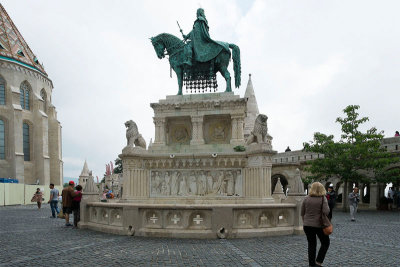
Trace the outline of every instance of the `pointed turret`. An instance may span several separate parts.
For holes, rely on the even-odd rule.
[[[12,62],[18,63],[28,68],[38,71],[47,77],[47,75],[42,65],[38,59],[35,55],[31,50],[9,16],[1,3],[0,4],[0,60],[4,60]]]
[[[79,177],[79,183],[84,189],[86,185],[86,184],[88,180],[93,178],[91,172],[90,170],[89,172],[87,161],[85,160],[83,168],[81,173]]]
[[[245,138],[248,138],[247,137],[253,129],[256,117],[259,115],[259,111],[258,106],[253,87],[251,78],[251,74],[249,74],[249,78],[246,90],[244,97],[245,98],[247,99],[247,115],[245,119],[244,134]]]
[[[87,161],[85,160],[83,168],[80,176],[89,176],[89,171]]]

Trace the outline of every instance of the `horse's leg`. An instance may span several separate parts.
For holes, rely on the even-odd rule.
[[[226,91],[224,92],[232,92],[231,85],[231,77],[229,72],[227,68],[229,63],[229,58],[231,57],[227,54],[220,53],[218,56],[220,58],[216,61],[219,61],[219,71],[226,81]],[[227,55],[228,57],[225,56]]]
[[[177,77],[178,85],[178,94],[176,95],[182,95],[183,78],[183,69],[180,67],[172,63],[171,65],[171,60],[170,58],[170,63],[172,68],[175,72]]]
[[[231,86],[231,79],[230,74],[227,68],[227,66],[221,66],[219,72],[220,70],[220,72],[225,79],[226,81],[226,91],[224,92],[230,92],[232,91]]]
[[[182,95],[183,78],[183,73],[182,69],[178,67],[178,69],[177,67],[176,70],[175,69],[178,81],[178,85],[179,89],[178,91],[178,95]]]

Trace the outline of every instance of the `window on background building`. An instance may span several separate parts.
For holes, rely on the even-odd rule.
[[[29,83],[25,81],[25,82],[22,83],[20,87],[20,102],[22,109],[24,109],[29,110],[30,108],[30,87]]]
[[[4,79],[0,77],[0,105],[5,105],[5,81]]]
[[[41,97],[43,101],[43,111],[46,112],[47,112],[47,95],[44,89],[42,89],[41,92]]]
[[[0,159],[5,159],[5,125],[4,121],[0,119]]]
[[[30,161],[30,129],[29,124],[25,123],[23,123],[23,147],[24,157],[24,161]]]

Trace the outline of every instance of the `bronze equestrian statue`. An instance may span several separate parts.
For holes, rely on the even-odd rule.
[[[186,89],[192,92],[208,91],[207,89],[216,91],[217,86],[216,73],[219,71],[226,81],[226,88],[225,92],[231,92],[231,78],[228,67],[231,56],[230,48],[232,51],[232,55],[234,67],[235,87],[238,88],[241,84],[241,74],[240,51],[239,47],[233,44],[213,40],[210,38],[208,22],[205,16],[203,8],[197,9],[197,18],[190,33],[186,35],[180,30],[183,36],[183,40],[173,35],[167,33],[163,33],[151,38],[151,40],[157,55],[161,60],[165,55],[169,55],[169,59],[170,65],[177,75],[179,88],[178,95],[182,95],[182,87],[185,82]]]

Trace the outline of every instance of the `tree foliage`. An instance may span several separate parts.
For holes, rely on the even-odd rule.
[[[306,168],[311,174],[308,178],[314,180],[328,179],[334,175],[344,182],[360,182],[364,183],[375,182],[391,182],[390,179],[393,179],[395,171],[387,171],[386,167],[399,161],[399,157],[395,156],[391,153],[387,152],[385,148],[380,144],[383,137],[383,131],[379,131],[374,127],[362,132],[359,127],[369,120],[368,117],[359,118],[358,110],[360,107],[356,105],[349,105],[342,111],[347,115],[343,118],[340,117],[336,119],[337,123],[341,124],[342,135],[339,141],[335,141],[333,135],[328,135],[318,132],[314,134],[313,140],[308,143],[304,143],[304,149],[307,151],[323,154],[325,157],[311,161],[310,165]]]
[[[118,157],[115,160],[115,162],[114,173],[118,174],[123,172],[122,160]]]

